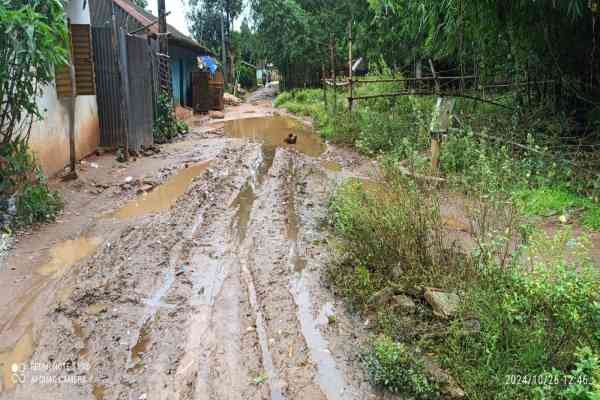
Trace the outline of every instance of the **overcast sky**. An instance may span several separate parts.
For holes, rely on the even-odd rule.
[[[190,33],[185,15],[187,10],[187,0],[165,0],[166,6],[166,11],[172,13],[166,17],[168,23],[187,35],[191,34]],[[157,4],[157,0],[148,0],[149,8],[154,15],[158,16]]]
[[[167,18],[167,22],[185,34],[190,36],[190,32],[188,27],[188,23],[186,19],[187,5],[187,0],[166,0],[166,11],[171,13]],[[241,17],[237,18],[234,24],[234,29],[239,30],[243,17],[248,14],[249,10],[248,7],[244,7]],[[157,6],[158,0],[148,0],[149,8],[154,15],[158,16]]]

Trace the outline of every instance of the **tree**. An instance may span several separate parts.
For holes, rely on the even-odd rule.
[[[54,80],[55,66],[67,63],[67,30],[63,4],[58,0],[0,0],[0,145],[7,145],[20,136],[27,142],[33,119],[41,116],[36,97],[41,94],[42,88]]]
[[[232,39],[233,25],[235,18],[242,12],[242,0],[221,0],[217,1],[209,0],[190,0],[189,7],[188,18],[191,22],[191,26],[192,34],[197,41],[206,45],[213,51],[217,50],[222,55],[224,50],[228,54],[232,54]],[[224,23],[224,35],[225,49],[223,49],[221,33],[221,22],[222,18]],[[226,73],[231,76],[233,70],[230,64],[229,69]]]
[[[133,0],[134,3],[140,7],[144,8],[145,10],[148,6],[148,1],[146,0]]]

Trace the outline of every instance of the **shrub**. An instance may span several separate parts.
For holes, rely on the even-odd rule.
[[[443,348],[448,357],[448,366],[454,370],[467,392],[473,394],[473,399],[486,399],[493,392],[496,399],[535,398],[535,393],[549,389],[542,386],[527,384],[521,385],[507,384],[507,378],[511,375],[536,376],[551,373],[565,376],[577,361],[577,355],[581,346],[587,346],[597,352],[600,348],[600,273],[590,265],[588,260],[580,257],[567,264],[564,260],[564,253],[556,248],[577,246],[568,235],[562,235],[559,240],[541,237],[534,238],[530,247],[523,253],[531,257],[514,263],[511,267],[501,268],[493,264],[483,267],[478,280],[467,289],[462,312],[463,318],[478,318],[482,330],[476,335],[463,335],[460,320],[456,323],[451,337]],[[555,249],[554,254],[544,249]]]
[[[0,213],[10,214],[14,212],[12,224],[25,225],[52,220],[62,207],[62,202],[58,194],[48,188],[47,181],[36,164],[35,159],[29,150],[24,139],[16,139],[10,144],[0,148],[0,159],[5,160],[0,167],[0,205],[5,204],[5,210],[0,209]],[[10,210],[9,197],[15,197],[15,210]]]
[[[405,186],[406,182],[395,184],[387,184],[379,182],[351,180],[338,188],[331,202],[332,222],[336,234],[341,240],[341,251],[348,262],[355,265],[361,265],[372,273],[387,277],[395,267],[401,268],[406,279],[413,279],[420,284],[435,282],[441,284],[437,279],[448,275],[440,270],[459,268],[450,257],[454,247],[443,240],[442,226],[436,198],[429,198],[413,188]]]
[[[241,86],[246,89],[251,89],[256,87],[256,70],[244,64],[239,63],[238,67],[238,71],[239,75],[238,79]]]
[[[582,347],[576,352],[575,356],[577,360],[575,363],[575,367],[569,374],[565,376],[565,381],[569,383],[566,387],[561,388],[559,395],[561,399],[570,400],[596,400],[600,399],[600,355],[588,347]],[[556,370],[553,374],[559,374]]]
[[[363,360],[369,378],[372,384],[378,386],[382,387],[394,393],[410,395],[417,399],[430,399],[437,398],[435,387],[427,378],[423,373],[423,368],[416,359],[412,356],[410,351],[403,344],[395,342],[387,336],[381,336],[374,339],[363,356]]]

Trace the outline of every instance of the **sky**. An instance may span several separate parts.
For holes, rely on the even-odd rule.
[[[187,2],[186,0],[166,0],[166,11],[172,13],[167,16],[167,22],[173,26],[186,35],[190,35],[186,18]],[[153,14],[157,16],[158,14],[157,6],[158,4],[157,0],[148,0],[150,10]]]
[[[165,0],[167,12],[171,11],[171,14],[167,16],[167,22],[185,34],[191,36],[186,18],[187,6],[187,0]],[[249,7],[244,7],[241,17],[238,17],[234,22],[234,30],[239,30],[243,16],[247,15],[249,11]],[[158,14],[157,8],[158,2],[157,0],[148,0],[149,5],[149,9],[156,17]]]

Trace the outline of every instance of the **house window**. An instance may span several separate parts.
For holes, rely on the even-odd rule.
[[[73,60],[75,68],[75,83],[76,95],[95,95],[95,84],[94,67],[92,54],[90,25],[76,24],[70,24],[71,60]],[[72,84],[70,74],[69,65],[56,67],[56,86],[58,97],[71,97],[72,93]]]

